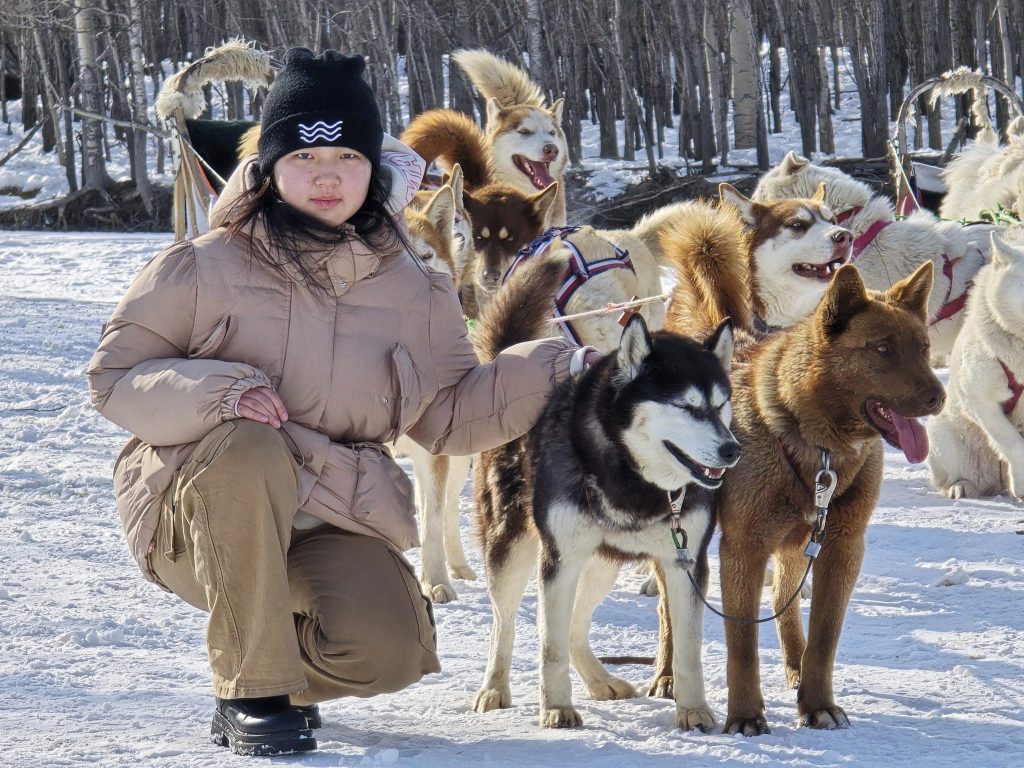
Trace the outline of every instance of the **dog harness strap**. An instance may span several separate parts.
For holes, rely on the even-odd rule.
[[[543,254],[550,246],[554,239],[561,238],[580,230],[580,226],[551,227],[533,241],[521,248],[504,274],[501,283],[505,283],[524,261]]]
[[[952,260],[946,253],[942,254],[943,262],[942,272],[948,282],[944,302],[937,313],[934,319],[929,322],[930,327],[957,314],[964,309],[967,301],[972,283],[968,282],[963,293],[954,299],[950,298],[953,286],[954,267],[961,257]]]
[[[1011,392],[1011,397],[1002,403],[1002,410],[1005,415],[1010,415],[1014,410],[1024,391],[1024,385],[1017,380],[1012,370],[1000,359],[999,362],[1007,379],[1008,386]]]
[[[859,256],[873,241],[882,230],[895,222],[888,220],[877,220],[871,224],[867,230],[854,240],[852,250],[851,263],[856,260]]]
[[[840,213],[835,216],[835,224],[840,225],[852,218],[863,210],[863,207],[859,206],[854,206]]]

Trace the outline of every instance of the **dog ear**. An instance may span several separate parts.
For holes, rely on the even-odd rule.
[[[824,204],[826,200],[826,194],[827,184],[823,180],[819,185],[811,199],[814,202],[820,205]]]
[[[493,97],[487,101],[486,108],[486,125],[489,126],[498,122],[503,111],[499,101]]]
[[[731,318],[726,318],[716,329],[707,340],[704,345],[706,349],[714,354],[720,361],[724,370],[728,373],[730,369],[734,351],[734,343],[733,328]]]
[[[927,321],[928,317],[928,302],[932,287],[934,267],[933,262],[929,260],[921,264],[913,274],[897,283],[886,291],[886,296],[894,302]]]
[[[790,174],[794,174],[800,172],[809,164],[809,160],[800,156],[792,150],[787,153],[780,166],[781,170],[785,173]]]
[[[731,185],[723,182],[719,186],[719,195],[722,204],[729,204],[735,206],[739,211],[744,222],[750,226],[756,226],[757,220],[757,208],[758,204],[746,197]]]
[[[453,190],[450,185],[445,185],[438,190],[423,209],[421,214],[440,231],[447,234],[451,232],[454,226],[454,218],[455,200]]]
[[[1015,263],[1019,263],[1024,262],[1024,249],[1021,248],[1007,241],[1003,234],[997,230],[993,230],[990,236],[992,259],[992,263],[998,268],[1009,268]]]
[[[449,173],[445,172],[442,178],[442,184],[450,185],[453,191],[454,200],[457,202],[462,200],[463,194],[464,176],[460,163],[454,163]]]
[[[558,187],[558,181],[552,183],[542,191],[531,196],[526,199],[526,206],[533,211],[534,214],[539,220],[543,224],[551,207],[554,203],[557,195]]]
[[[561,125],[565,98],[560,98],[551,105],[549,112],[557,124]]]
[[[617,355],[617,371],[613,379],[614,385],[621,387],[637,378],[642,370],[645,359],[652,353],[652,342],[645,321],[639,313],[635,313],[628,321],[621,335]]]
[[[837,271],[828,287],[820,305],[820,310],[823,330],[828,337],[840,335],[846,328],[853,316],[867,306],[869,299],[863,282],[856,267],[851,264],[846,264]]]

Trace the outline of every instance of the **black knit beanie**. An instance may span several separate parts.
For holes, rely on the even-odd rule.
[[[379,110],[372,90],[362,77],[366,61],[359,55],[347,57],[334,50],[327,49],[317,58],[306,48],[296,47],[287,50],[284,67],[277,75],[264,103],[258,149],[260,167],[265,175],[271,176],[275,162],[287,153],[310,147],[341,146],[357,150],[368,158],[375,171],[379,165],[383,133]]]

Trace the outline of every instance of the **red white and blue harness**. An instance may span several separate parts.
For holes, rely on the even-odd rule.
[[[614,256],[587,263],[577,245],[566,238],[580,230],[581,226],[552,227],[538,238],[520,250],[502,278],[503,285],[526,260],[543,255],[549,248],[555,239],[560,239],[570,253],[569,265],[562,284],[556,294],[553,317],[557,319],[568,315],[566,309],[571,298],[590,278],[613,269],[628,269],[635,274],[635,269],[627,251],[606,240],[613,249]],[[583,345],[571,322],[567,321],[558,324],[569,339],[578,345]]]

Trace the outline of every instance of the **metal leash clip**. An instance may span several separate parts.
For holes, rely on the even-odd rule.
[[[831,469],[831,456],[829,451],[823,449],[821,453],[822,466],[815,478],[815,505],[817,517],[810,539],[804,551],[804,555],[812,559],[819,555],[821,548],[820,536],[823,536],[829,505],[837,485],[837,473]]]
[[[671,532],[673,543],[676,549],[676,564],[685,569],[690,568],[696,563],[688,548],[688,537],[681,524],[682,513],[681,509],[684,497],[684,489],[680,489],[674,498],[670,491],[669,500],[671,512]]]

